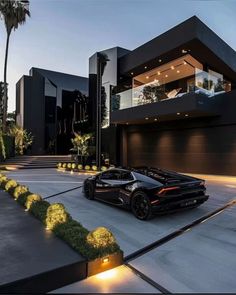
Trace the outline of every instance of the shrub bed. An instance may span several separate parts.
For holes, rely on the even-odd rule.
[[[63,204],[57,203],[51,204],[46,201],[39,195],[31,193],[27,187],[18,184],[15,180],[9,179],[4,175],[0,173],[0,187],[7,191],[10,195],[14,197],[17,202],[23,206],[33,215],[37,218],[45,225],[46,229],[51,230],[57,236],[63,240],[76,251],[89,261],[107,256],[108,254],[123,253],[122,252],[113,235],[109,230],[103,227],[100,227],[90,232],[78,222],[74,220],[66,210]]]
[[[58,163],[57,166],[58,169],[61,170],[71,171],[78,172],[85,172],[83,171],[90,172],[99,172],[98,167],[95,165],[91,165],[93,166],[87,165],[83,166],[82,164],[70,163]],[[102,166],[101,169],[101,171],[105,171],[109,168],[105,166]]]

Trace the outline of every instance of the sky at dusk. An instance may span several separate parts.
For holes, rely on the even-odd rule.
[[[12,34],[10,42],[8,75],[9,91],[9,111],[13,111],[15,107],[15,85],[22,75],[27,75],[32,66],[83,76],[88,76],[88,58],[97,51],[116,46],[124,47],[131,50],[141,45],[195,14],[232,47],[236,51],[236,0],[212,1],[172,0],[30,0],[31,19],[27,19],[27,23]],[[4,24],[1,20],[0,29],[0,80],[3,80],[3,67],[6,35]]]

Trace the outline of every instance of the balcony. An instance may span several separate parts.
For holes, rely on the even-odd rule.
[[[179,119],[185,117],[217,116],[218,112],[218,103],[216,98],[231,90],[231,84],[224,79],[222,75],[214,72],[210,73],[196,68],[186,70],[184,75],[180,79],[176,79],[177,75],[173,73],[171,67],[169,73],[166,69],[163,79],[159,79],[154,75],[152,81],[122,92],[112,95],[111,100],[111,122],[123,124],[128,123],[140,123],[154,121],[163,121]],[[183,70],[179,67],[177,73]],[[157,71],[157,76],[161,73]],[[146,79],[150,77],[146,75]],[[141,78],[138,82],[140,83]]]

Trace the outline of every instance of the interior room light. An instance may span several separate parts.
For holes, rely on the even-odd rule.
[[[145,120],[149,120],[148,116],[147,118],[146,116]]]
[[[168,76],[166,73],[165,77],[167,78]]]
[[[158,71],[157,74],[160,75],[161,75],[160,71]]]
[[[187,64],[185,60],[183,64],[186,65]]]
[[[149,76],[146,76],[146,79],[149,79]]]
[[[177,114],[178,115],[180,115],[179,111]]]
[[[176,68],[173,66],[171,66],[171,69],[174,70]]]
[[[186,114],[185,113],[185,117],[188,117],[190,115]]]
[[[180,73],[179,69],[178,71],[177,69],[177,73]]]
[[[159,62],[162,62],[162,59],[159,59]]]
[[[182,52],[183,54],[187,53],[187,50],[183,49],[182,48]]]
[[[155,118],[154,121],[157,121],[159,119]]]
[[[145,66],[144,69],[147,69],[147,66]]]

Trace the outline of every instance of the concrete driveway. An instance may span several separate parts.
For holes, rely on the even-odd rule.
[[[209,219],[180,236],[149,252],[131,261],[130,265],[142,273],[144,278],[137,277],[137,273],[124,266],[116,269],[116,275],[109,275],[101,280],[96,276],[55,291],[64,293],[89,292],[160,292],[165,289],[171,292],[236,292],[236,282],[233,278],[236,272],[236,255],[232,255],[236,247],[236,220],[235,216],[236,207],[232,206]],[[158,216],[151,220],[145,222],[138,220],[129,212],[94,201],[90,201],[84,198],[81,188],[47,200],[51,202],[60,202],[64,204],[71,215],[89,229],[93,229],[99,226],[108,227],[114,234],[124,252],[125,256],[160,239],[203,216],[221,207],[231,200],[236,199],[236,178],[216,178],[212,177],[207,183],[207,188],[210,199],[198,208],[169,215]],[[43,169],[39,170],[19,170],[8,174],[21,183],[29,186],[31,191],[40,194],[45,197],[80,185],[87,176],[82,175],[58,172],[52,169]],[[107,288],[103,288],[105,282]]]

